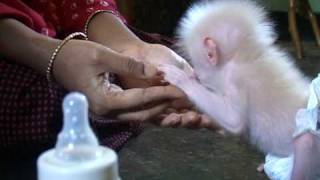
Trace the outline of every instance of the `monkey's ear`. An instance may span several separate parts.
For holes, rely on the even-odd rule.
[[[205,47],[207,59],[210,64],[215,65],[218,63],[218,58],[219,60],[218,54],[218,50],[217,45],[211,37],[206,37],[203,42],[204,47]]]

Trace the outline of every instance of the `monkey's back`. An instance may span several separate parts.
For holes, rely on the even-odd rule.
[[[298,109],[306,107],[308,95],[308,88],[309,82],[298,69],[290,58],[284,53],[274,47],[270,47],[265,53],[249,65],[251,70],[246,72],[245,76],[249,92],[248,127],[248,133],[251,143],[255,144],[264,152],[272,153],[276,155],[287,155],[292,152],[292,136],[295,126],[295,117]]]

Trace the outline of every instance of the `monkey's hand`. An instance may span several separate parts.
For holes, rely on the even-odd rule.
[[[161,71],[164,72],[164,79],[170,83],[171,84],[176,86],[180,89],[186,93],[190,88],[194,87],[192,85],[193,83],[197,83],[196,79],[192,76],[188,75],[186,72],[179,68],[173,65],[165,64],[161,65],[157,68]]]
[[[210,91],[194,78],[190,77],[180,69],[171,65],[164,65],[157,69],[165,73],[165,80],[176,86],[184,92],[187,96],[190,101],[194,104],[203,112],[213,119],[217,121],[219,126],[234,134],[239,134],[243,132],[245,125],[245,120],[248,106],[246,105],[248,96],[245,88],[238,91],[232,91],[228,92],[228,96],[217,94]],[[234,101],[232,98],[238,98]],[[236,104],[232,103],[236,102]]]

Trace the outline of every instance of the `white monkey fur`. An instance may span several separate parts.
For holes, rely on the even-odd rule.
[[[275,37],[272,25],[266,18],[266,12],[261,8],[250,1],[235,1],[216,1],[199,3],[190,8],[182,20],[178,31],[178,35],[180,40],[179,45],[189,58],[199,81],[192,80],[192,83],[188,83],[181,73],[175,74],[170,69],[163,67],[167,80],[182,89],[200,110],[212,117],[224,128],[232,133],[242,135],[248,138],[252,144],[256,145],[265,153],[271,153],[278,156],[287,156],[293,152],[292,136],[295,126],[295,117],[298,109],[306,107],[308,95],[309,80],[303,76],[286,53],[274,45]],[[206,61],[207,54],[203,45],[203,41],[206,37],[210,37],[216,42],[220,61],[214,66]],[[220,96],[220,104],[212,101]],[[203,92],[197,92],[200,88]],[[241,121],[237,125],[236,120]]]

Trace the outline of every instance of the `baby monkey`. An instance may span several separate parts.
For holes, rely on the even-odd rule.
[[[246,137],[252,144],[257,146],[264,153],[285,158],[295,153],[294,164],[288,170],[289,176],[280,179],[315,179],[320,167],[313,164],[320,162],[316,157],[320,153],[317,142],[319,138],[311,134],[310,139],[316,144],[311,144],[312,148],[308,148],[312,154],[306,154],[300,150],[300,146],[307,147],[304,143],[295,143],[293,136],[296,126],[295,116],[298,110],[307,106],[309,94],[308,87],[310,82],[298,69],[287,55],[274,45],[275,36],[272,24],[267,20],[265,11],[254,3],[249,1],[231,1],[216,1],[199,3],[190,8],[186,15],[182,20],[178,31],[180,48],[190,60],[195,72],[197,79],[189,76],[182,70],[172,65],[163,65],[159,68],[165,73],[165,79],[185,92],[189,99],[203,112],[211,117],[224,129],[234,134]],[[268,174],[274,180],[275,176]],[[310,162],[305,162],[309,158]]]

